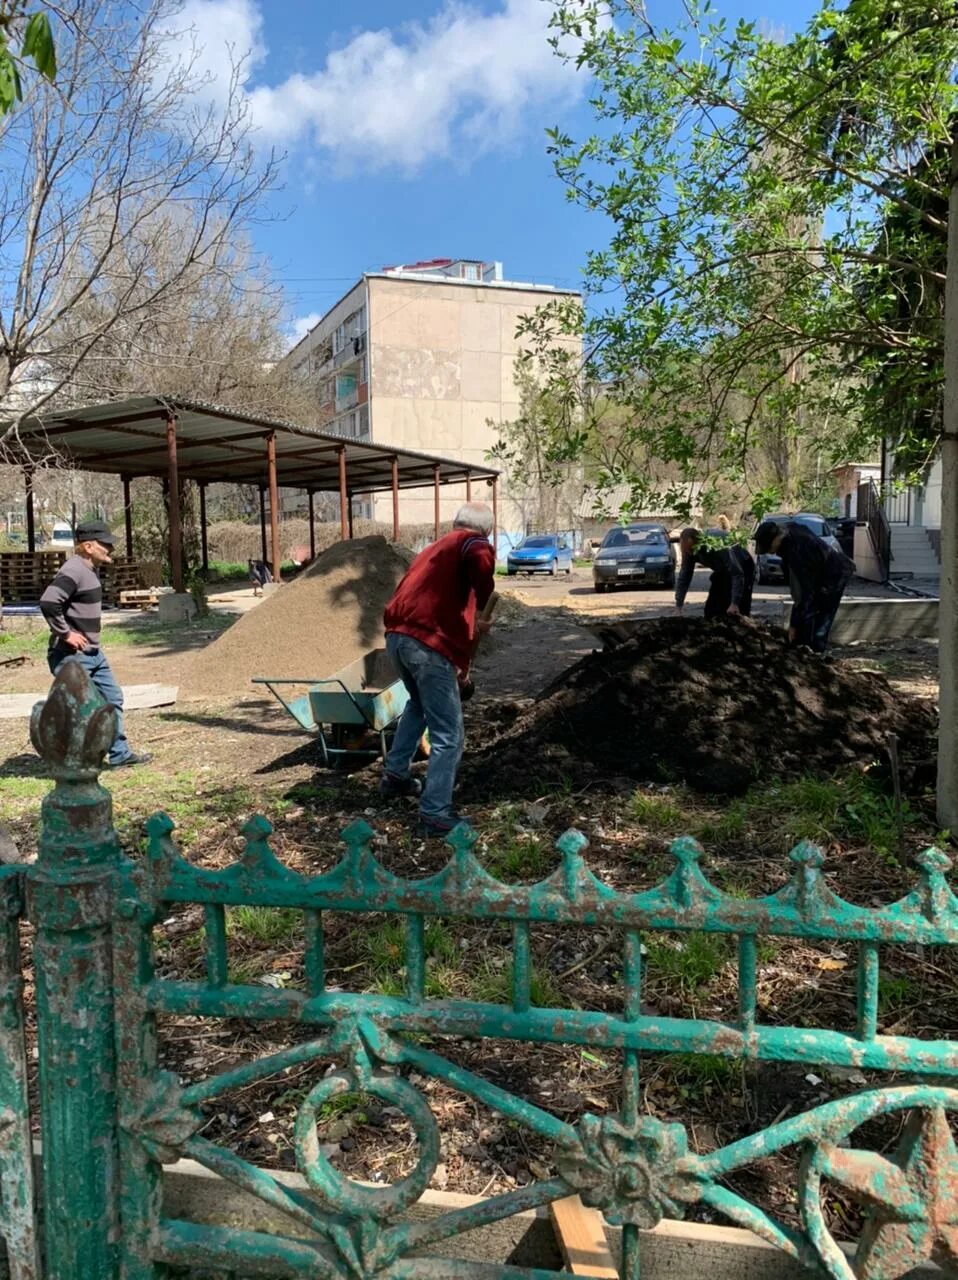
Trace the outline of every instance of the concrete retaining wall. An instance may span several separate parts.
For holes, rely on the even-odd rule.
[[[938,599],[902,597],[890,599],[843,600],[831,631],[830,644],[845,645],[855,642],[879,643],[886,640],[898,638],[934,639],[938,634]],[[782,606],[782,625],[787,627],[792,605],[786,601]]]

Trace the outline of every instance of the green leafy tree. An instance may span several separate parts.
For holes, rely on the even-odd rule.
[[[850,0],[841,8],[826,2],[803,32],[784,42],[743,21],[732,25],[695,0],[683,5],[688,20],[671,28],[653,22],[642,0],[559,1],[553,18],[558,56],[576,39],[574,58],[594,76],[595,132],[582,140],[554,130],[549,145],[570,198],[606,215],[612,234],[586,263],[595,306],[587,319],[585,375],[632,408],[636,443],[689,474],[714,473],[743,479],[773,429],[815,457],[863,451],[890,436],[911,461],[930,457],[941,439],[943,464],[942,729],[938,816],[958,828],[958,617],[952,580],[958,552],[953,490],[958,491],[958,332],[946,331],[948,314],[958,323],[958,272],[945,270],[958,256],[955,70],[958,65],[958,9],[953,0]],[[559,312],[527,324],[526,341],[533,350],[552,340],[564,321]]]
[[[636,408],[637,432],[654,453],[693,470],[747,476],[750,463],[800,445],[806,459],[865,448],[888,428],[867,372],[890,359],[903,371],[897,392],[919,393],[904,371],[940,372],[941,335],[896,324],[890,309],[901,304],[903,281],[922,297],[944,285],[940,247],[958,32],[955,5],[924,0],[855,0],[842,11],[825,6],[804,33],[781,44],[744,21],[732,27],[703,5],[678,29],[660,29],[631,1],[590,4],[558,4],[555,16],[557,50],[577,35],[578,58],[595,76],[596,132],[582,141],[554,130],[550,147],[570,198],[607,215],[613,227],[609,243],[589,256],[588,277],[594,299],[613,296],[616,305],[593,310],[586,326],[587,375]],[[558,311],[527,334],[532,344],[564,320]],[[907,421],[924,431],[928,419],[915,413]],[[787,468],[780,468],[784,495],[791,489]]]
[[[56,56],[52,31],[48,15],[41,11],[27,13],[28,0],[8,0],[0,5],[0,115],[8,113],[24,98],[20,70],[23,64],[30,61],[41,75],[53,83],[56,73]]]

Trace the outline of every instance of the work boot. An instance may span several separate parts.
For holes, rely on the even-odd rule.
[[[422,791],[422,785],[419,779],[411,776],[403,778],[384,772],[379,784],[379,792],[382,797],[389,799],[405,797],[418,797]]]
[[[105,761],[105,767],[111,769],[115,769],[134,766],[149,763],[153,758],[152,753],[132,753],[116,763]]]
[[[420,813],[417,834],[427,838],[443,838],[450,834],[460,824],[471,826],[470,820],[463,815],[453,814],[446,816],[427,816]]]

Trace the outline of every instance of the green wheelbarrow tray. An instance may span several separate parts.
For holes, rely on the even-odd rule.
[[[369,652],[331,677],[320,679],[314,677],[290,678],[254,677],[252,683],[265,685],[304,730],[318,736],[324,761],[328,765],[343,755],[386,756],[386,734],[397,722],[408,702],[408,693],[392,661],[383,648]],[[345,745],[361,727],[380,736],[376,749]],[[280,687],[306,687],[306,691],[298,696],[285,696]]]

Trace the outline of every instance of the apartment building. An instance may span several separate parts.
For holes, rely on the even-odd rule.
[[[282,363],[316,386],[317,417],[311,425],[343,435],[487,464],[487,453],[497,438],[496,423],[516,418],[520,407],[514,367],[520,344],[515,334],[520,319],[552,300],[570,293],[548,286],[504,280],[500,263],[446,258],[388,267],[364,275],[287,355]],[[400,510],[403,522],[429,523],[433,520],[434,496],[430,489],[403,491]],[[521,511],[510,499],[506,479],[500,483],[500,529],[507,534],[522,533]],[[391,521],[391,495],[381,494],[354,505],[356,513]],[[448,520],[465,497],[465,489],[451,486],[442,490],[441,517]],[[474,498],[487,496],[474,486]]]

